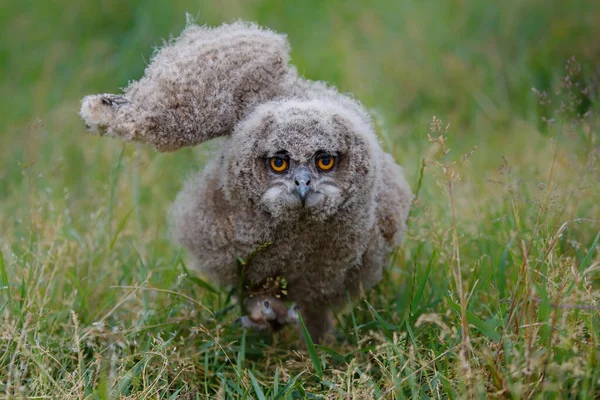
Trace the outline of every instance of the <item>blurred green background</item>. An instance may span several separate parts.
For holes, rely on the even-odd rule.
[[[578,389],[580,375],[567,364],[574,358],[571,349],[547,353],[551,298],[564,298],[553,292],[561,279],[572,279],[570,262],[582,264],[597,232],[599,215],[597,158],[598,120],[564,136],[542,122],[559,104],[541,107],[531,87],[551,91],[572,55],[581,63],[580,84],[590,83],[600,62],[600,0],[417,1],[277,1],[273,0],[145,1],[4,0],[0,6],[0,247],[7,265],[0,279],[8,289],[8,316],[3,322],[0,349],[0,393],[9,378],[29,387],[21,393],[63,397],[45,377],[46,365],[62,365],[50,373],[67,391],[78,387],[77,366],[85,363],[91,377],[85,393],[139,394],[142,379],[137,354],[148,353],[149,376],[164,377],[164,396],[203,380],[208,394],[225,384],[214,375],[221,372],[248,390],[248,377],[239,375],[212,341],[214,337],[238,344],[239,330],[228,328],[235,317],[225,293],[215,293],[182,278],[181,253],[169,240],[165,213],[187,175],[201,168],[216,143],[162,155],[144,146],[86,134],[78,113],[83,95],[106,92],[111,93],[141,77],[155,47],[184,29],[187,11],[200,24],[216,25],[237,19],[251,20],[288,35],[292,48],[292,61],[306,78],[326,81],[352,93],[373,112],[383,145],[404,168],[414,190],[422,183],[409,224],[408,238],[370,302],[403,335],[407,303],[412,311],[405,323],[415,347],[398,358],[385,351],[404,351],[395,341],[392,347],[366,305],[355,303],[361,338],[373,334],[374,345],[380,346],[381,367],[370,372],[381,389],[396,388],[417,397],[438,384],[438,371],[459,394],[464,387],[457,352],[461,319],[450,311],[457,303],[453,277],[455,254],[449,228],[453,225],[444,179],[431,167],[418,184],[423,160],[439,159],[448,165],[478,145],[468,164],[455,164],[462,179],[454,195],[463,272],[470,297],[469,312],[481,322],[472,333],[484,356],[499,334],[511,335],[504,325],[521,303],[528,304],[532,281],[521,281],[523,243],[529,243],[530,259],[545,259],[538,264],[548,292],[535,286],[546,305],[514,323],[543,328],[537,342],[536,370],[525,379],[519,370],[532,358],[530,330],[513,337],[513,358],[496,357],[494,367],[505,376],[515,399],[525,397],[527,389],[544,391],[538,376],[559,382],[548,390]],[[249,339],[247,348],[236,344],[231,351],[253,358],[257,378],[268,381],[287,359],[298,359],[293,340],[278,351]],[[584,343],[598,344],[579,333],[598,316],[568,309],[561,332],[567,342],[575,336],[584,350],[577,354],[591,378],[600,372]],[[427,139],[433,115],[450,124],[447,157]],[[79,361],[73,350],[72,309],[78,316],[81,329],[94,340]],[[371,369],[371,355],[355,353],[355,342],[346,340],[346,362]],[[418,327],[420,316],[436,313],[453,332],[444,337],[435,326]],[[6,366],[7,356],[34,343],[38,353],[19,352],[28,372]],[[554,235],[564,221],[583,217],[588,223],[571,224],[550,258]],[[131,345],[112,355],[121,362],[113,375],[109,352],[121,341],[120,331]],[[404,369],[404,357],[432,368],[419,375]],[[187,370],[164,369],[156,351],[184,365]],[[345,387],[345,367],[328,370],[326,377]],[[423,283],[418,298],[407,288],[418,279]],[[552,354],[557,367],[546,371],[544,354]],[[190,299],[220,313],[216,320]],[[130,294],[126,288],[138,285],[153,289]],[[588,100],[576,105],[581,113],[593,109]],[[347,314],[338,329],[352,331]],[[304,367],[300,364],[284,364],[296,373]],[[215,363],[204,367],[210,353]],[[99,320],[108,327],[104,331],[95,324]],[[181,341],[161,342],[165,336]],[[484,365],[480,376],[490,376]],[[197,336],[199,326],[209,327]]]

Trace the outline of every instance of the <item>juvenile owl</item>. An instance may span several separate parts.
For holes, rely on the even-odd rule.
[[[237,285],[242,278],[248,289],[246,303],[249,315],[242,322],[249,326],[263,327],[293,322],[295,313],[284,305],[284,300],[296,303],[313,339],[319,340],[329,327],[331,307],[338,308],[344,305],[347,293],[355,295],[377,283],[382,278],[382,269],[393,248],[401,242],[413,196],[400,167],[381,149],[368,113],[360,103],[323,83],[306,80],[289,63],[289,46],[285,36],[249,23],[238,22],[211,28],[188,24],[183,33],[156,52],[140,80],[129,84],[122,95],[102,94],[85,96],[80,113],[90,131],[153,145],[159,151],[173,151],[186,146],[194,146],[216,137],[225,137],[218,152],[204,169],[187,182],[172,206],[169,216],[174,238],[190,252],[196,269],[220,285]],[[249,259],[240,274],[238,258]]]

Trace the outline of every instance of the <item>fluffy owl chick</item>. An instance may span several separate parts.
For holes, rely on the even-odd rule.
[[[399,166],[381,149],[368,114],[360,103],[324,84],[299,77],[295,69],[288,65],[289,46],[285,37],[252,24],[238,23],[212,28],[189,25],[180,37],[156,52],[142,79],[129,85],[122,95],[101,94],[84,98],[80,114],[91,131],[151,144],[160,151],[171,151],[184,146],[193,146],[217,136],[224,137],[218,153],[203,170],[189,179],[173,204],[169,217],[175,239],[188,249],[198,270],[220,285],[236,285],[240,278],[236,260],[253,254],[244,271],[244,280],[250,291],[275,277],[283,277],[287,283],[287,299],[297,304],[313,339],[319,340],[329,327],[331,308],[343,307],[347,293],[355,295],[377,283],[382,278],[382,269],[393,248],[401,242],[413,195]],[[262,299],[249,308],[251,321],[273,317]],[[287,323],[287,311],[277,309],[274,316]]]

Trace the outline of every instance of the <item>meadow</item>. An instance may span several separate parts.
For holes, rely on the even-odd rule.
[[[253,0],[95,1],[7,1],[0,8],[0,398],[108,399],[112,398],[397,399],[445,398],[590,399],[600,396],[600,16],[600,2],[589,0],[426,1],[352,0],[346,2]],[[273,335],[244,330],[233,323],[241,314],[230,289],[216,287],[188,269],[188,256],[170,240],[165,215],[186,176],[202,168],[216,144],[161,154],[144,146],[88,135],[77,113],[84,94],[112,92],[141,76],[154,48],[184,29],[187,11],[201,24],[215,25],[237,19],[251,20],[289,35],[293,62],[305,77],[329,82],[354,95],[372,111],[383,146],[403,167],[416,196],[405,241],[386,267],[383,282],[359,299],[349,299],[348,307],[336,316],[335,342],[302,345],[293,328]]]

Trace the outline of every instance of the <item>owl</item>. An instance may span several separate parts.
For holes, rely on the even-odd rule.
[[[248,315],[241,319],[242,324],[262,329],[296,323],[298,311],[314,341],[319,341],[330,329],[331,311],[345,306],[347,295],[356,296],[380,282],[384,264],[403,237],[413,195],[401,169],[390,155],[382,150],[368,112],[357,100],[324,83],[304,79],[289,62],[289,46],[286,36],[247,22],[237,22],[216,27],[199,26],[189,22],[180,36],[155,52],[141,79],[130,83],[121,94],[98,94],[83,98],[80,114],[89,131],[152,145],[157,151],[166,152],[196,145],[217,137],[222,138],[218,151],[202,170],[188,180],[174,202],[168,215],[173,238],[188,250],[196,270],[218,285],[229,286],[243,284]]]

